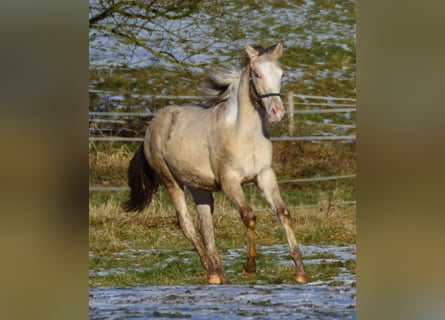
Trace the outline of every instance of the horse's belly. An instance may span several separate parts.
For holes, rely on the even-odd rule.
[[[187,185],[192,187],[210,190],[215,190],[219,188],[209,160],[209,155],[205,146],[199,146],[199,143],[188,143],[184,141],[183,143],[173,143],[168,146],[168,151],[164,157],[169,167],[176,179],[180,181],[183,185]]]
[[[175,177],[184,185],[190,186],[196,188],[210,190],[215,190],[219,189],[219,185],[216,180],[214,175],[210,168],[206,165],[199,165],[199,163],[186,163],[182,162],[180,166],[171,165],[169,166]]]
[[[175,108],[173,107],[164,112],[168,115],[167,120],[163,124],[164,128],[157,133],[160,141],[162,157],[167,164],[169,169],[173,174],[176,180],[181,184],[203,189],[214,190],[218,188],[218,185],[211,167],[206,130],[208,121],[206,109],[194,107],[183,107]]]

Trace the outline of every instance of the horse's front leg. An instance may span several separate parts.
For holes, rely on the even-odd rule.
[[[247,229],[247,261],[244,265],[244,272],[248,275],[254,274],[256,271],[256,262],[255,233],[256,218],[254,213],[252,209],[247,202],[238,177],[235,175],[226,175],[221,181],[221,186],[223,190],[229,197],[232,201],[240,213],[242,219]]]
[[[301,253],[292,227],[291,218],[288,210],[287,210],[281,197],[276,177],[274,171],[269,167],[264,169],[258,174],[256,182],[264,197],[269,204],[276,213],[285,230],[290,248],[291,254],[296,266],[296,281],[303,283],[307,282],[306,272],[305,271]]]

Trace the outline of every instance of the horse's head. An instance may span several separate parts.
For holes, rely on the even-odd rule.
[[[253,86],[253,90],[260,101],[260,104],[265,108],[269,122],[279,122],[282,118],[284,114],[283,104],[280,96],[281,80],[283,72],[278,62],[278,58],[280,58],[282,54],[282,43],[277,44],[265,49],[261,47],[252,47],[246,44],[245,48],[246,50],[250,65],[250,80]]]

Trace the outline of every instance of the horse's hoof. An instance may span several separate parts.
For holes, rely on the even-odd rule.
[[[245,276],[250,278],[255,276],[256,274],[256,272],[251,272],[247,271],[244,269],[243,268],[243,273]]]
[[[222,281],[221,285],[222,284],[227,285],[227,284],[231,284],[231,281],[227,278],[223,278]]]
[[[307,283],[307,279],[306,275],[302,274],[297,274],[295,278],[296,281],[300,283],[305,284]]]
[[[257,263],[248,261],[248,262],[245,263],[243,267],[243,272],[247,275],[254,275],[256,272],[256,264]]]
[[[208,283],[211,284],[221,284],[221,277],[220,279],[219,275],[210,275],[208,279]]]

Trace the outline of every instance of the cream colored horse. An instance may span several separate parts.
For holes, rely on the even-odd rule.
[[[301,255],[291,223],[291,217],[281,198],[275,174],[272,168],[272,144],[265,134],[264,119],[266,115],[270,122],[279,122],[285,114],[280,94],[282,72],[277,59],[283,54],[281,43],[268,48],[245,46],[247,56],[238,68],[221,68],[208,75],[207,93],[212,94],[209,107],[187,106],[169,106],[159,111],[150,124],[143,144],[131,160],[128,174],[131,191],[130,199],[125,203],[126,211],[142,210],[149,202],[159,183],[163,184],[176,210],[178,221],[186,238],[190,240],[200,256],[201,261],[208,274],[208,282],[212,284],[229,283],[215,245],[212,215],[214,209],[212,191],[224,190],[239,211],[247,230],[247,261],[244,266],[244,270],[247,274],[256,273],[255,225],[256,221],[255,214],[247,202],[241,186],[245,183],[254,182],[277,215],[284,227],[290,248],[291,255],[296,265],[296,281],[303,283],[307,282]],[[190,215],[187,209],[184,193],[185,185],[190,191],[196,204],[203,245],[199,241]]]

